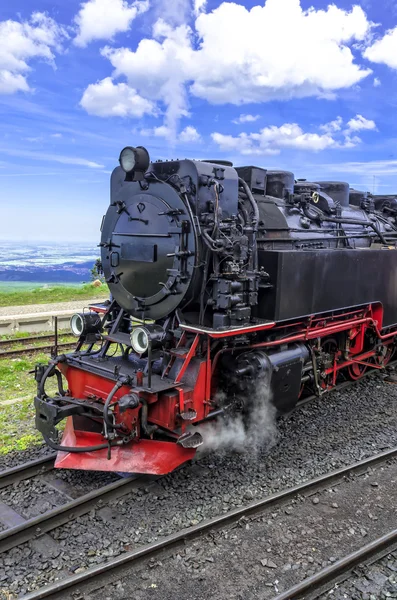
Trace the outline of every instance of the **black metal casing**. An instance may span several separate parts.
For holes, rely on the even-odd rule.
[[[395,252],[379,242],[375,232],[396,231],[392,223],[374,211],[375,200],[369,201],[365,193],[351,190],[345,182],[294,182],[294,175],[287,171],[268,171],[255,166],[234,168],[226,163],[186,160],[151,163],[144,181],[128,181],[121,168],[115,168],[111,180],[111,203],[102,226],[102,264],[111,293],[121,307],[135,317],[160,321],[176,310],[188,307],[189,315],[200,324],[199,303],[205,304],[207,322],[213,306],[213,328],[222,328],[255,318],[279,321],[370,303],[382,303],[385,313],[385,325],[397,323],[397,288],[390,277],[395,261]],[[250,215],[253,200],[257,206],[258,223],[237,224],[242,214]],[[217,233],[210,252],[203,240],[204,230]],[[253,195],[251,202],[242,189],[242,180]],[[312,208],[304,209],[308,198]]]
[[[108,286],[113,296],[123,308],[138,318],[159,319],[166,317],[178,307],[183,307],[197,298],[201,249],[196,217],[208,210],[208,203],[213,202],[213,192],[208,184],[212,179],[222,184],[222,216],[227,217],[237,213],[237,174],[231,167],[190,160],[153,163],[149,168],[154,175],[143,186],[140,182],[128,181],[123,170],[119,167],[114,170],[111,177],[111,203],[102,225],[101,249],[101,261]],[[174,186],[167,183],[172,179]]]

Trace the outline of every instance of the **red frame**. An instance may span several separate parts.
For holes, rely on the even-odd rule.
[[[383,309],[381,305],[374,304],[336,314],[314,316],[296,322],[284,323],[269,322],[219,331],[180,323],[183,333],[177,345],[171,353],[171,357],[165,371],[164,378],[168,375],[176,359],[184,359],[174,381],[173,394],[162,402],[158,394],[141,391],[149,406],[149,421],[169,430],[171,436],[178,436],[172,431],[178,427],[184,433],[190,423],[180,419],[179,415],[188,409],[194,410],[197,416],[193,422],[205,419],[211,411],[211,397],[216,379],[216,370],[220,357],[225,353],[273,348],[282,344],[315,340],[321,345],[321,340],[342,332],[348,332],[349,342],[348,357],[342,360],[342,350],[336,351],[333,365],[324,371],[328,377],[322,383],[324,389],[331,389],[336,383],[338,372],[352,365],[376,368],[383,368],[383,364],[369,363],[370,359],[376,356],[376,349],[364,352],[364,339],[368,329],[372,330],[381,344],[388,346],[397,334],[397,328],[382,333]],[[121,447],[112,448],[110,461],[106,458],[107,450],[86,453],[70,454],[61,453],[56,466],[60,467],[154,473],[166,473],[193,457],[195,451],[186,449],[172,442],[163,442],[138,438]],[[87,397],[91,394],[106,398],[115,382],[74,367],[59,365],[67,379],[71,393],[77,397]],[[211,358],[211,341],[261,333],[268,333],[276,338],[244,345],[223,347]],[[74,431],[70,418],[61,444],[84,446],[93,445],[93,436],[97,444],[105,442],[101,434]],[[193,388],[184,378],[193,359],[199,362]],[[136,426],[139,434],[139,407],[129,417],[129,422],[124,424]],[[131,390],[124,385],[115,395],[114,401]],[[185,349],[188,333],[195,335],[189,347]]]

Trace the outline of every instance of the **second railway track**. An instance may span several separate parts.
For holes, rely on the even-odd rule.
[[[17,338],[1,339],[0,342],[0,360],[3,358],[12,358],[25,355],[29,355],[40,352],[48,353],[52,351],[55,345],[55,334],[46,334],[44,335],[35,335]],[[71,336],[70,332],[58,332],[58,337],[66,341],[57,342],[57,346],[59,349],[66,350],[73,349],[77,343],[76,339],[72,339],[68,340]]]
[[[28,343],[32,343],[43,341],[54,341],[54,334],[37,335],[23,337],[15,338],[17,337],[6,339],[0,339],[0,348],[8,346],[14,344]],[[58,335],[62,335],[61,333]]]
[[[38,346],[31,346],[22,348],[5,350],[0,351],[0,360],[3,358],[12,358],[24,355],[29,355],[41,352],[48,353],[53,349],[54,345]],[[71,349],[76,346],[76,342],[66,342],[64,343],[58,343],[57,348],[62,350]]]
[[[185,539],[194,542],[195,538],[211,530],[211,524],[208,525],[208,529],[200,529],[204,524],[204,521],[197,526],[175,533],[171,536],[164,537],[153,545],[146,546],[142,545],[132,552],[123,552],[115,561],[111,560],[90,569],[84,566],[85,572],[80,572],[57,583],[60,587],[53,588],[55,584],[51,584],[27,595],[26,598],[56,598],[60,597],[65,598],[71,597],[66,594],[75,589],[80,589],[80,585],[89,585],[93,581],[93,577],[102,575],[105,577],[121,567],[130,565],[134,565],[134,570],[136,561],[140,558],[148,558],[155,556],[156,552],[164,551],[174,544],[177,545]],[[88,512],[88,505],[90,499],[86,498],[88,504],[81,503],[81,512],[75,514],[72,509],[71,511],[63,509],[57,514],[51,514],[47,520],[44,515],[38,515],[42,522],[30,523],[30,525],[36,525],[36,530],[32,527],[28,527],[27,534],[27,538],[21,534],[22,527],[15,529],[11,536],[7,539],[6,535],[4,539],[4,551],[7,547],[7,543],[12,542],[10,548],[20,544],[24,541],[33,540],[45,540],[45,535],[59,525],[64,524],[78,516]],[[320,482],[318,487],[326,486],[328,477],[332,477],[339,473],[339,478],[346,476],[342,473],[353,467],[358,470],[353,472],[359,473],[360,471],[364,472],[377,463],[381,465],[383,460],[385,461],[396,456],[397,448],[393,449],[349,467],[345,467],[329,475],[302,484],[304,487],[309,486],[307,489],[310,495],[310,485],[315,485],[314,481]],[[277,494],[264,499],[262,509],[258,503],[254,503],[258,509],[252,508],[252,504],[248,507],[248,511],[252,511],[252,515],[257,511],[263,510],[268,506],[274,506],[275,511],[279,502],[285,502],[292,497],[290,494],[300,494],[299,490],[301,485],[295,486]],[[7,471],[7,475],[3,472],[2,477],[0,474],[0,488],[5,486],[6,483],[10,484],[12,481],[16,482],[26,478],[27,470],[22,466]],[[243,518],[244,513],[241,513],[239,517],[235,510],[231,512],[221,516],[218,525],[217,523],[218,517],[212,524],[214,530],[221,527],[223,523],[227,524],[229,516],[231,524],[234,517],[237,521]],[[54,457],[50,457],[46,459],[41,459],[46,461],[46,470],[51,470],[51,465],[50,461]],[[36,469],[40,470],[40,464],[33,464],[28,468],[32,469],[32,476]],[[66,525],[66,532],[71,527],[76,529],[76,525],[72,522],[70,525]],[[128,502],[134,503],[136,497],[134,494]],[[111,500],[111,497],[104,496],[103,501]],[[91,508],[95,502],[94,496],[91,499]],[[137,481],[133,484],[138,487],[142,484]],[[35,587],[44,584],[41,580]],[[15,548],[15,551],[20,552],[19,548]],[[375,461],[372,466],[370,461],[374,460]],[[115,494],[120,493],[117,489]],[[346,387],[350,384],[348,384],[340,388]],[[313,493],[316,488],[313,486]],[[245,510],[243,506],[240,510]],[[172,541],[169,541],[169,537],[171,537]],[[119,489],[124,489],[128,492],[124,487]],[[378,449],[382,448],[381,444]],[[18,471],[21,472],[19,477]],[[393,385],[390,389],[394,389]],[[9,556],[7,553],[5,556]]]
[[[313,493],[350,476],[364,473],[373,468],[397,457],[397,447],[379,454],[269,496],[172,534],[145,546],[140,547],[101,564],[41,588],[24,596],[24,600],[39,600],[45,598],[55,599],[68,597],[76,591],[81,592],[81,586],[99,578],[104,577],[115,571],[120,572],[120,568],[129,566],[141,559],[149,559],[165,550],[192,540],[232,523],[238,522],[243,518],[259,513],[269,507],[276,507],[296,497]],[[142,477],[136,479],[132,477],[109,485],[39,517],[18,527],[0,534],[0,549],[4,550],[43,534],[92,508],[93,501],[98,499],[109,500],[118,495],[128,493],[134,485],[141,485]],[[339,575],[355,564],[382,548],[384,550],[397,543],[397,530],[378,540],[354,557],[349,557],[334,566],[333,570],[322,573],[312,580],[303,584],[302,590],[292,591],[289,596],[286,592],[280,595],[278,600],[284,600],[301,597],[303,593],[321,582],[332,580],[334,571]],[[66,590],[69,596],[62,595]]]
[[[65,499],[64,503],[34,517],[25,519],[6,504],[0,501],[0,521],[6,528],[0,532],[0,554],[18,545],[40,536],[92,510],[98,501],[105,502],[118,498],[128,493],[138,486],[146,484],[154,477],[132,475],[128,477],[120,477],[113,481],[98,488],[83,494],[78,494],[76,498],[70,497],[70,490],[64,491],[61,486],[55,486],[55,490]],[[12,468],[0,473],[0,490],[29,479],[42,476],[54,469],[55,453],[47,457]],[[41,479],[47,485],[52,488],[51,482]]]

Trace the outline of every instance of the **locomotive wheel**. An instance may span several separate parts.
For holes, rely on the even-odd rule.
[[[353,363],[347,367],[349,377],[353,380],[357,380],[361,378],[367,370],[367,366],[357,363]]]
[[[385,367],[390,361],[394,353],[393,347],[389,346],[384,346],[384,352],[382,355],[378,355],[370,359],[377,365]],[[368,367],[364,365],[357,363],[352,364],[347,367],[349,377],[353,380],[357,380],[361,378],[366,371]]]

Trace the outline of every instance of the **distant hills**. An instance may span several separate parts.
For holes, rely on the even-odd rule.
[[[6,268],[2,269],[0,266],[0,281],[27,281],[32,282],[55,283],[88,282],[91,278],[90,268],[91,269],[94,261],[83,263],[68,263],[61,267],[57,266],[37,267]]]
[[[5,282],[69,283],[88,282],[91,278],[90,271],[99,255],[99,249],[93,245],[68,243],[69,244],[39,243],[4,242],[0,241],[0,281]]]

